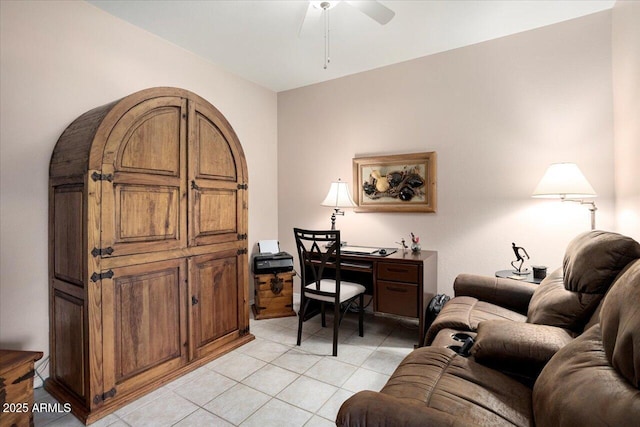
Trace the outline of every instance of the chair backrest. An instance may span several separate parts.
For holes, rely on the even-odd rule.
[[[294,234],[296,242],[297,252],[300,263],[300,272],[302,284],[302,291],[328,297],[335,297],[337,301],[340,290],[340,230],[306,230],[298,228],[294,228]],[[325,278],[335,279],[335,292],[328,292],[321,290],[321,280]],[[305,288],[308,284],[315,284],[312,287]]]

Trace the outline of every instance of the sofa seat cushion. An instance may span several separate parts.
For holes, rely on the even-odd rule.
[[[430,345],[440,330],[447,328],[463,331],[476,331],[479,323],[486,320],[508,320],[520,322],[525,322],[527,317],[514,311],[489,303],[479,300],[473,297],[460,296],[454,298],[447,302],[428,330],[425,342],[426,345]]]
[[[626,426],[637,425],[640,415],[640,390],[625,380],[609,363],[602,344],[600,325],[596,325],[585,332],[571,343],[560,350],[543,369],[534,386],[533,395],[533,404],[536,425],[540,427],[553,426]]]
[[[382,390],[382,394],[396,397],[399,401],[427,407],[453,415],[470,423],[482,425],[507,425],[532,426],[531,389],[501,373],[481,365],[469,358],[465,358],[446,348],[424,347],[413,351],[403,360]]]

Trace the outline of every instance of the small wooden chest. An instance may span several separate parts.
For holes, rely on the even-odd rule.
[[[34,367],[34,362],[42,357],[43,353],[39,352],[4,350],[0,350],[0,426],[11,426],[26,427],[34,425],[32,409],[34,404],[33,379],[35,374]]]
[[[293,277],[297,274],[293,271],[276,273],[275,274],[256,274],[254,279],[255,289],[255,294],[254,315],[256,319],[264,319],[291,316],[297,315],[293,309]]]

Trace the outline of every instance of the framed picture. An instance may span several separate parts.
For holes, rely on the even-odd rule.
[[[354,187],[353,192],[357,212],[436,212],[436,152],[421,153],[355,158],[353,160]]]

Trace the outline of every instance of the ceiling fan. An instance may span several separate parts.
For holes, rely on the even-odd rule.
[[[304,26],[306,21],[319,18],[325,10],[332,9],[340,3],[345,3],[368,16],[382,25],[386,24],[395,16],[395,12],[382,4],[378,1],[372,0],[349,1],[347,0],[343,1],[311,0],[308,7],[302,26]]]
[[[339,4],[342,1],[317,0],[310,0],[308,8],[299,31],[299,35],[307,22],[315,20],[321,17],[324,18],[325,58],[324,68],[326,69],[330,61],[329,50],[329,11]],[[395,16],[395,12],[382,4],[378,1],[374,0],[365,0],[355,1],[344,0],[342,2],[358,10],[377,22],[382,25],[386,24]]]

